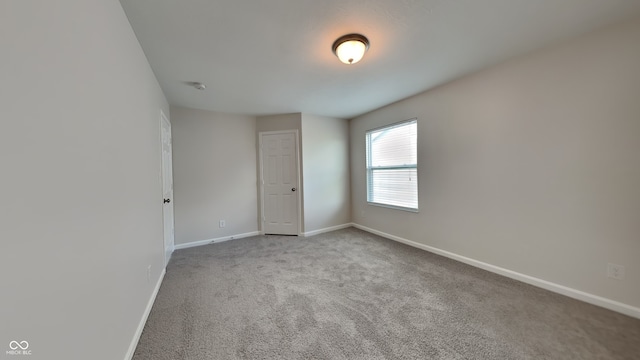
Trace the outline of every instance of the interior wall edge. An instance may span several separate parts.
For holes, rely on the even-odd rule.
[[[353,227],[395,241],[426,251],[439,255],[500,275],[562,295],[626,315],[635,318],[640,319],[640,308],[636,307],[603,297],[575,289],[562,285],[487,263],[430,246],[387,233],[355,223],[353,223]]]
[[[221,237],[190,242],[176,245],[175,250],[179,250],[184,249],[201,246],[217,243],[249,237],[260,235],[261,234],[260,230],[251,232]]]
[[[163,268],[159,278],[146,306],[144,313],[143,313],[139,323],[124,360],[130,360],[133,358],[136,348],[141,336],[149,316],[154,304],[162,283],[164,279],[166,272],[166,268]]]
[[[348,228],[354,226],[354,224],[352,223],[346,223],[344,224],[338,225],[320,229],[310,231],[306,232],[303,233],[303,237],[309,237],[317,235],[324,233],[343,229]]]

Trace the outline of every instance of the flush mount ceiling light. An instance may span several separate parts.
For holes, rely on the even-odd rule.
[[[353,33],[345,35],[339,38],[333,43],[332,50],[334,54],[338,57],[340,61],[346,64],[354,64],[360,61],[369,47],[369,41],[365,36]]]

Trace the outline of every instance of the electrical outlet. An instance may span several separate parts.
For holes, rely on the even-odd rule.
[[[225,228],[226,224],[226,221],[224,220],[220,220],[219,223],[219,227],[221,228]]]
[[[149,283],[151,279],[151,265],[149,265],[147,269],[147,279]]]
[[[624,266],[611,263],[607,263],[607,276],[614,279],[619,280],[623,280],[625,276],[625,270]]]

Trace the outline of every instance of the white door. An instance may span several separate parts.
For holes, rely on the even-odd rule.
[[[299,227],[299,199],[298,182],[299,178],[297,132],[284,132],[282,133],[260,133],[260,142],[262,155],[261,164],[262,178],[263,230],[265,234],[298,235]]]
[[[170,123],[161,110],[161,131],[162,153],[162,177],[163,199],[163,210],[164,238],[165,268],[168,263],[174,248],[174,216],[173,193],[172,162],[172,148],[171,127]]]

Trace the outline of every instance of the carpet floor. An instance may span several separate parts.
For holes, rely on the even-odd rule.
[[[355,229],[350,228],[307,238],[276,236],[259,236],[176,251],[167,269],[166,275],[135,352],[133,360],[269,359],[640,359],[640,320],[581,302]]]

